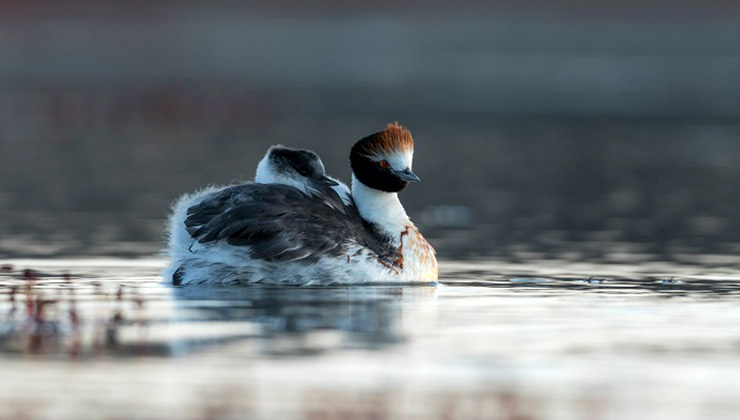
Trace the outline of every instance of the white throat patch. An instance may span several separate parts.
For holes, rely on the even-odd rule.
[[[398,197],[398,193],[390,193],[374,189],[367,186],[357,179],[353,173],[352,178],[352,195],[358,210],[362,218],[369,222],[374,223],[388,234],[392,236],[396,235],[403,231],[410,221]]]

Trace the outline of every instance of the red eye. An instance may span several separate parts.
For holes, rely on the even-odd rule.
[[[380,162],[380,166],[384,168],[389,168],[391,166],[389,162],[386,160],[381,160]]]

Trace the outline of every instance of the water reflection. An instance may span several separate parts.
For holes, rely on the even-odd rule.
[[[267,287],[203,287],[173,288],[153,282],[99,280],[92,274],[46,273],[28,269],[19,272],[8,268],[0,274],[0,353],[88,359],[104,357],[179,356],[245,340],[246,354],[285,355],[307,355],[348,348],[378,349],[403,342],[405,332],[415,324],[433,318],[437,290],[436,286],[402,287],[398,286],[317,288]]]
[[[311,354],[341,348],[357,348],[376,349],[402,342],[409,323],[421,314],[428,320],[435,304],[437,288],[433,286],[403,287],[397,286],[361,286],[329,288],[265,287],[187,287],[174,289],[173,296],[176,303],[173,318],[173,322],[191,324],[190,333],[200,325],[211,332],[216,328],[223,328],[227,336],[235,323],[242,323],[241,331],[230,336],[226,341],[236,341],[251,338],[260,339],[260,352],[268,354]],[[225,339],[222,335],[215,340],[192,338],[177,339],[173,345],[177,352],[188,351],[216,342],[223,343]]]
[[[109,284],[104,287],[101,281],[73,277],[69,273],[55,274],[43,273],[28,269],[23,270],[21,275],[14,276],[12,270],[7,269],[0,278],[0,296],[7,294],[7,301],[0,301],[0,310],[4,314],[0,323],[0,351],[7,354],[40,355],[54,357],[66,356],[71,359],[87,358],[109,354],[125,354],[128,346],[119,339],[121,330],[133,328],[140,330],[147,324],[144,313],[145,301],[139,295],[135,286],[125,286],[121,284]],[[141,348],[141,341],[136,347]]]
[[[419,418],[438,419],[461,418],[646,418],[646,412],[677,420],[697,418],[734,419],[739,408],[735,394],[739,386],[738,339],[740,272],[717,266],[575,264],[553,261],[524,265],[445,261],[439,287],[348,287],[326,288],[225,287],[169,287],[158,283],[162,261],[28,260],[0,270],[0,370],[6,387],[0,386],[0,406],[15,414],[9,418],[48,419],[65,418],[112,418],[123,412],[145,413],[152,418],[204,419],[209,418]],[[702,412],[700,418],[684,415]]]
[[[472,263],[461,264],[458,268],[448,267],[447,278],[442,280],[443,284],[451,286],[471,286],[519,291],[530,294],[539,291],[541,295],[555,297],[570,294],[575,291],[612,295],[641,294],[654,298],[687,297],[713,299],[725,299],[740,295],[740,276],[735,268],[728,267],[694,266],[670,264],[653,267],[646,264],[628,265],[608,265],[588,263],[575,264],[553,261],[540,261],[536,264],[495,264],[498,270],[491,270],[492,264]]]
[[[180,356],[236,345],[238,356],[309,356],[350,349],[380,350],[403,344],[414,332],[435,324],[438,287],[365,286],[316,288],[270,287],[193,287],[171,288],[153,281],[139,282],[125,277],[120,281],[98,277],[96,272],[38,271],[5,265],[0,273],[0,353],[86,360],[103,357]],[[653,300],[680,298],[722,300],[740,295],[740,281],[736,278],[683,272],[676,266],[676,277],[652,273],[639,276],[623,267],[622,272],[593,276],[541,271],[498,272],[466,263],[465,268],[447,270],[442,288],[452,286],[451,290],[497,290],[507,294],[550,299],[571,299],[581,294]],[[595,274],[604,267],[592,267]]]

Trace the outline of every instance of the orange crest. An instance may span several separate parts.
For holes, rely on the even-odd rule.
[[[396,153],[405,153],[413,150],[414,146],[412,135],[409,130],[396,123],[388,124],[384,130],[373,134],[365,138],[364,150],[365,154],[378,156],[383,155],[388,155]]]

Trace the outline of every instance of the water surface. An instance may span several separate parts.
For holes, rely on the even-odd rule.
[[[550,260],[527,264],[443,261],[440,286],[295,288],[254,287],[174,288],[162,285],[156,274],[165,262],[159,259],[3,260],[0,277],[0,408],[3,418],[46,419],[152,418],[159,419],[263,418],[308,419],[342,418],[663,419],[737,418],[740,383],[740,271],[721,265],[621,264],[601,265]]]

